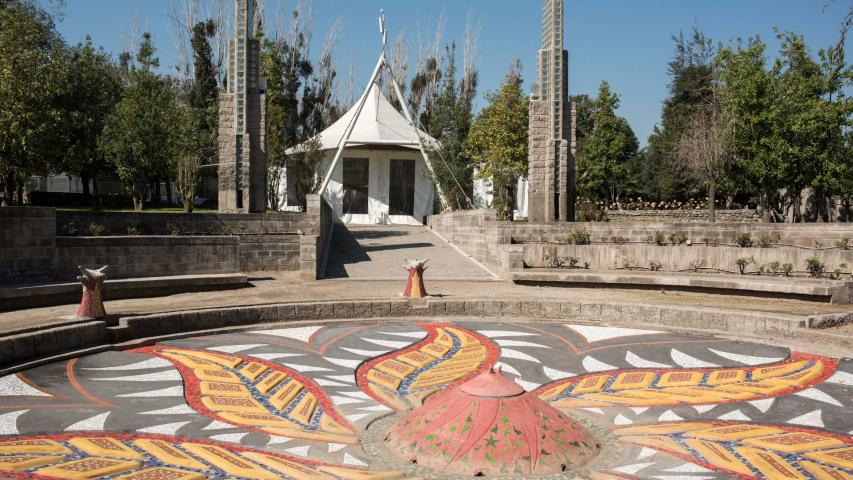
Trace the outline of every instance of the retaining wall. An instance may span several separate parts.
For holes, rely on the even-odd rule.
[[[55,222],[52,209],[28,207],[9,207],[0,209],[0,283],[15,277],[34,277],[49,276],[53,274],[55,267],[56,246],[55,241]]]
[[[708,222],[709,216],[707,209],[700,209],[696,210],[625,210],[607,211],[607,219],[612,222],[657,222],[702,223]],[[738,209],[736,210],[716,210],[715,214],[717,222],[734,223],[756,223],[761,222],[761,217],[754,209]]]

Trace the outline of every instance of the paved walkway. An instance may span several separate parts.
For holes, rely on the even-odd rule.
[[[492,274],[468,256],[458,250],[427,228],[419,226],[348,226],[336,225],[327,262],[324,278],[368,279],[372,280],[405,279],[407,274],[402,267],[406,259],[430,259],[425,275],[426,279],[452,279],[485,280],[496,279]]]

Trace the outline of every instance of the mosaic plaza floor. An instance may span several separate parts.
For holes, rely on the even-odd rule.
[[[626,479],[853,479],[853,361],[794,352],[784,348],[711,337],[612,327],[545,323],[458,322],[315,325],[189,338],[126,351],[107,352],[43,366],[0,379],[0,478],[200,479],[205,478],[381,479],[429,476],[366,449],[373,424],[430,401],[429,396],[497,365],[526,390],[585,425],[602,444],[601,454],[580,470],[559,478]],[[502,444],[490,435],[486,444],[469,446],[495,455]],[[521,433],[512,424],[493,432],[497,439]],[[517,441],[513,448],[531,448],[528,458],[549,454]]]

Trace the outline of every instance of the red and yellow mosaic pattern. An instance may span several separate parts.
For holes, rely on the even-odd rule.
[[[658,450],[696,464],[744,479],[853,480],[853,437],[808,429],[784,426],[720,422],[686,422],[682,423],[667,423],[621,428],[614,431],[622,443],[640,445]]]
[[[662,406],[715,404],[741,402],[786,395],[808,388],[823,381],[834,373],[837,367],[837,360],[820,356],[794,353],[787,361],[765,366],[736,368],[681,370],[633,370],[596,373],[564,380],[541,387],[536,393],[543,399],[558,408],[600,407],[615,406]]]
[[[273,453],[214,442],[183,439],[157,435],[127,435],[100,433],[88,435],[58,435],[16,438],[0,442],[0,478],[52,480],[58,479],[69,480],[105,478],[127,480],[202,480],[208,478],[237,478],[271,480],[284,478],[301,480],[305,479],[332,480],[336,479],[363,480],[400,479],[400,472],[374,472],[347,467],[336,466],[302,458],[294,458]]]
[[[382,403],[398,411],[402,411],[421,405],[427,396],[447,386],[464,380],[489,369],[499,358],[499,350],[495,344],[477,333],[455,326],[439,324],[425,324],[419,326],[428,332],[427,338],[409,347],[373,359],[360,366],[356,376],[361,389]]]
[[[144,353],[168,359],[177,366],[184,380],[186,400],[193,409],[209,417],[244,428],[265,433],[309,440],[352,444],[359,443],[354,429],[348,421],[336,412],[331,401],[322,389],[312,380],[280,365],[249,357],[180,348],[154,346],[133,350],[138,353]]]

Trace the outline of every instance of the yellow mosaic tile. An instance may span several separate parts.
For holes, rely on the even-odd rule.
[[[212,395],[247,398],[253,397],[251,393],[244,385],[233,383],[201,381],[200,384],[200,388],[202,395]]]
[[[790,479],[805,480],[808,478],[796,469],[796,467],[790,464],[781,456],[769,451],[744,447],[735,447],[736,452],[747,460],[763,474],[764,478],[773,479]]]
[[[700,438],[712,440],[730,440],[728,441],[740,440],[752,437],[766,436],[780,433],[782,430],[778,428],[760,425],[746,424],[735,424],[733,425],[715,426],[711,428],[706,428],[689,432],[686,436],[694,438]]]
[[[479,345],[480,341],[475,337],[467,332],[451,328],[448,328],[448,331],[453,334],[459,339],[461,348],[465,348],[470,346]]]
[[[160,467],[152,467],[136,472],[118,477],[114,480],[203,480],[207,478],[204,474],[172,468]]]
[[[388,388],[395,389],[401,384],[401,380],[383,372],[379,371],[375,369],[371,369],[367,374],[367,378],[369,381]]]
[[[275,480],[277,476],[254,463],[246,459],[240,457],[218,446],[190,443],[183,443],[182,447],[231,475],[253,479],[266,480],[264,479]]]
[[[801,461],[800,466],[813,475],[816,480],[853,480],[853,476],[852,476],[841,470],[807,461]]]
[[[746,370],[724,369],[726,370],[718,370],[710,373],[708,377],[707,384],[712,386],[729,384],[742,382],[746,380]]]
[[[280,458],[258,452],[244,452],[242,456],[258,463],[266,466],[295,480],[332,480],[336,478],[322,473],[309,467],[290,462]]]
[[[136,461],[130,461],[107,458],[90,457],[39,469],[36,473],[40,475],[66,480],[77,480],[90,479],[109,475],[113,475],[141,468],[141,463]]]
[[[422,368],[436,361],[436,358],[430,355],[425,354],[419,351],[412,351],[397,357],[398,360],[406,363],[417,368]]]
[[[618,375],[610,388],[614,390],[633,389],[637,389],[649,387],[655,379],[655,374],[650,372],[623,372]]]
[[[808,365],[809,361],[797,361],[778,365],[758,368],[752,371],[751,376],[752,380],[760,380],[772,377],[779,377],[801,369]]]
[[[203,404],[211,410],[218,412],[256,413],[269,413],[260,403],[250,398],[241,398],[214,396],[205,396],[201,398]]]
[[[435,343],[424,346],[420,351],[426,354],[440,358],[447,354],[450,350],[450,346],[446,346]]]
[[[597,392],[602,390],[610,377],[610,375],[599,375],[588,377],[578,382],[573,390],[573,394],[579,394]]]
[[[684,448],[675,440],[668,436],[662,435],[651,435],[647,436],[624,436],[619,438],[620,442],[650,447],[660,450],[669,451],[682,454],[689,455],[689,452]]]
[[[665,435],[688,432],[689,431],[707,428],[708,424],[699,422],[688,422],[684,423],[673,424],[667,423],[647,425],[620,428],[614,431],[614,435],[621,436]]]
[[[29,439],[27,440],[13,440],[0,443],[0,454],[9,453],[19,454],[20,453],[45,453],[68,454],[73,453],[68,448],[56,441],[47,439]]]
[[[290,413],[291,418],[297,421],[305,424],[309,424],[317,406],[317,398],[312,394],[307,392],[300,400]]]
[[[217,367],[218,368],[207,367],[209,368],[198,368],[194,370],[194,374],[200,381],[210,381],[242,384],[243,382],[237,375]]]
[[[322,415],[320,419],[320,429],[324,431],[335,433],[346,434],[351,434],[350,430],[334,420],[331,416],[327,414]]]
[[[266,376],[264,379],[257,383],[256,387],[259,392],[263,394],[266,394],[287,378],[289,376],[283,372],[275,371]]]
[[[702,372],[669,372],[662,374],[656,385],[659,387],[672,387],[695,386],[699,384],[704,376]]]
[[[751,469],[723,446],[715,442],[695,438],[685,440],[686,444],[701,455],[711,463],[722,468],[744,475],[752,475]]]
[[[132,442],[139,448],[145,451],[155,458],[166,464],[193,469],[203,470],[207,467],[199,462],[170,442],[154,439],[137,439]]]
[[[240,374],[253,381],[257,379],[262,374],[269,370],[269,367],[259,363],[251,362],[240,370]]]
[[[165,357],[194,369],[199,368],[205,368],[218,367],[220,366],[212,362],[168,351],[163,351],[159,353]]]
[[[761,383],[767,383],[780,385],[797,386],[810,382],[823,373],[823,368],[822,364],[816,364],[816,365],[801,372],[791,374],[780,377],[772,377],[761,381]]]
[[[849,469],[853,469],[853,446],[849,446],[842,448],[822,451],[818,452],[806,453],[805,456],[811,459]]]
[[[84,438],[75,438],[68,440],[68,443],[94,457],[107,457],[128,459],[141,460],[145,460],[144,456],[117,439],[104,437],[88,437]]]
[[[270,414],[250,413],[241,413],[223,412],[220,415],[224,420],[237,425],[243,425],[261,427],[294,428],[299,428],[296,424],[278,416]]]
[[[277,410],[282,410],[305,388],[302,384],[292,378],[268,400]]]
[[[17,471],[30,468],[38,467],[58,462],[66,458],[62,456],[28,456],[12,455],[10,456],[0,456],[0,471]]]
[[[166,350],[167,352],[171,352],[186,357],[195,358],[193,359],[209,361],[222,366],[230,368],[234,368],[243,363],[243,360],[237,357],[203,352],[184,350]]]
[[[844,442],[832,437],[816,435],[808,432],[787,432],[781,434],[764,437],[752,438],[744,440],[743,443],[747,445],[790,453],[797,452],[811,451],[835,447],[843,446]]]
[[[398,378],[402,379],[414,372],[416,369],[415,367],[406,363],[392,359],[388,359],[376,364],[375,368]]]
[[[443,329],[438,329],[437,333],[438,333],[434,343],[440,345],[444,346],[448,348],[448,350],[454,346],[454,342],[452,337],[448,333],[448,332]]]

